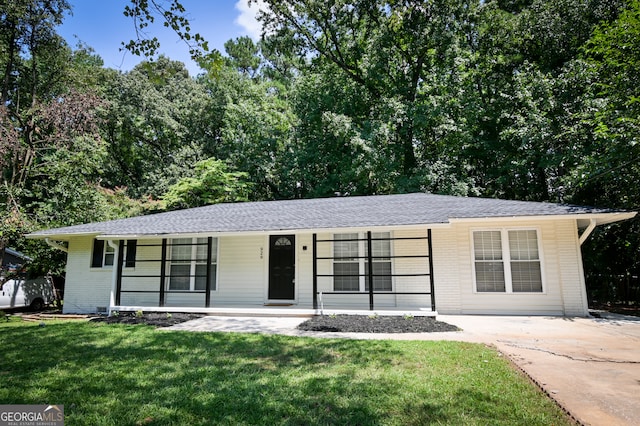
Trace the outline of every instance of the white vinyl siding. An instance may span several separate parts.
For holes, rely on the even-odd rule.
[[[543,291],[540,259],[537,234],[536,230],[507,230],[485,230],[473,232],[473,246],[475,273],[475,286],[477,292],[535,293],[539,293]]]

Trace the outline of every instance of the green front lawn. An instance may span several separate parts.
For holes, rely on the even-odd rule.
[[[280,424],[303,425],[323,424],[374,425],[476,424],[481,425],[556,425],[571,424],[559,409],[494,350],[481,345],[452,342],[376,341],[301,338],[251,334],[168,332],[145,326],[112,325],[81,322],[47,322],[44,326],[13,319],[9,323],[0,322],[0,404],[63,404],[67,425],[107,425],[182,424],[188,425],[235,424]]]

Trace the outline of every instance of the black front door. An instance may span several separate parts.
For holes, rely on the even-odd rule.
[[[295,277],[295,235],[279,235],[270,237],[269,268],[269,285],[268,298],[271,300],[294,300],[294,291],[295,285],[294,281]]]

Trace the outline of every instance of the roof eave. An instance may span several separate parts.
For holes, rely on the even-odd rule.
[[[203,231],[199,233],[164,233],[142,234],[100,234],[95,237],[102,240],[135,239],[144,239],[167,238],[177,237],[186,238],[208,235],[220,237],[233,236],[279,235],[296,234],[329,233],[362,232],[367,231],[380,232],[405,229],[413,229],[426,227],[433,228],[445,228],[451,225],[448,223],[441,223],[423,224],[418,223],[414,224],[394,225],[385,225],[361,227],[314,228],[276,229],[225,231]]]
[[[38,240],[44,240],[49,239],[59,241],[67,241],[73,237],[78,237],[97,236],[101,234],[98,232],[80,232],[78,233],[33,233],[25,235],[25,238],[29,239]]]
[[[601,225],[608,224],[630,219],[636,216],[637,212],[631,211],[629,212],[586,213],[568,214],[540,215],[513,216],[478,217],[458,218],[450,218],[451,224],[459,223],[482,222],[507,222],[530,221],[573,220],[579,221],[579,227],[587,226],[592,219],[596,221],[596,225]]]

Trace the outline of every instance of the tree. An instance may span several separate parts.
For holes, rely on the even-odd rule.
[[[247,201],[247,194],[249,186],[245,181],[246,173],[228,171],[227,165],[223,162],[214,158],[197,162],[194,167],[195,172],[194,177],[181,178],[176,184],[170,187],[168,192],[163,197],[163,201],[167,210],[183,209],[225,202]]]
[[[308,0],[268,1],[268,9],[260,16],[269,39],[282,39],[278,44],[271,41],[272,45],[289,45],[299,56],[311,58],[313,64],[330,63],[369,97],[387,104],[398,104],[394,121],[389,161],[397,165],[401,178],[410,181],[417,171],[416,149],[433,141],[422,139],[419,128],[428,112],[423,109],[423,99],[431,94],[426,83],[433,73],[439,72],[451,63],[450,50],[457,43],[456,35],[476,3],[455,0],[350,2],[345,0],[320,1]],[[403,190],[417,189],[415,184],[407,184]]]
[[[110,188],[128,187],[130,195],[136,198],[146,196],[159,197],[183,175],[183,171],[196,161],[206,158],[202,149],[207,142],[203,139],[216,132],[216,120],[208,121],[207,109],[210,102],[203,86],[189,76],[184,64],[161,56],[154,62],[143,61],[130,72],[122,74],[113,73],[110,79],[105,82],[104,94],[111,101],[106,111],[103,133],[108,145],[109,158],[103,178],[104,185]]]
[[[599,107],[584,119],[594,130],[594,140],[591,149],[573,175],[573,201],[582,203],[626,209],[638,210],[640,203],[640,190],[637,184],[640,178],[640,1],[633,0],[614,22],[600,24],[583,50],[583,58],[593,75],[592,95]],[[605,227],[595,232],[585,247],[585,270],[590,279],[590,292],[604,297],[619,298],[621,294],[610,294],[605,291],[612,283],[623,282],[629,277],[640,273],[640,220],[636,218],[614,227]]]
[[[242,73],[252,78],[256,77],[256,75],[261,64],[261,59],[259,56],[259,46],[256,45],[250,37],[245,36],[230,40],[224,43],[225,50],[229,56],[228,61],[230,66],[237,69]]]
[[[200,34],[191,32],[190,23],[183,5],[177,0],[166,1],[162,0],[131,0],[130,5],[126,5],[123,12],[125,16],[129,17],[133,20],[136,32],[136,39],[126,43],[122,41],[122,46],[134,54],[139,56],[143,55],[150,58],[155,56],[160,45],[157,37],[149,37],[146,28],[157,19],[161,21],[164,27],[171,28],[187,46],[192,57],[197,60],[203,61],[218,59],[219,55],[217,51],[209,52],[208,43]]]
[[[52,161],[55,156],[75,153],[80,156],[99,148],[101,142],[97,132],[97,111],[103,103],[95,93],[76,90],[71,83],[73,79],[69,70],[74,64],[75,56],[54,30],[70,7],[67,1],[19,0],[0,3],[0,51],[5,52],[0,58],[1,79],[0,98],[0,166],[2,170],[2,190],[0,194],[3,223],[0,250],[9,244],[16,246],[24,244],[22,234],[54,219],[39,215],[38,207],[61,200],[47,196],[48,184],[63,181],[47,173],[53,171]],[[71,183],[58,194],[77,187],[85,187],[86,175],[82,180]],[[69,213],[65,225],[77,217]],[[82,75],[79,70],[75,77]],[[96,212],[92,207],[88,212]]]

